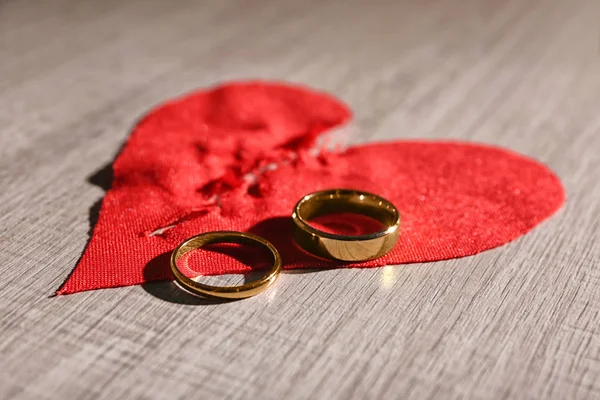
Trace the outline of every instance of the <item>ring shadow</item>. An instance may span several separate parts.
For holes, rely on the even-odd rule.
[[[192,294],[179,287],[172,279],[172,275],[170,271],[170,260],[171,252],[166,252],[152,259],[144,268],[144,280],[147,282],[141,285],[146,292],[162,300],[173,303],[189,305],[211,305],[231,302],[231,300],[225,300],[200,297]],[[266,219],[253,226],[247,231],[264,238],[273,244],[283,256],[283,265],[290,259],[303,261],[314,262],[315,258],[298,247],[292,238],[292,217],[276,217]],[[256,253],[248,252],[246,247],[213,246],[203,249],[228,256],[253,269],[243,274],[245,283],[253,281],[264,275],[267,264],[257,264]],[[315,269],[307,269],[287,270],[282,273],[312,273],[326,270],[341,264],[322,260],[318,260],[332,265]],[[170,281],[157,281],[167,279]]]
[[[149,262],[144,267],[143,274],[145,283],[141,284],[142,289],[152,296],[168,302],[187,305],[213,305],[233,302],[239,299],[224,299],[208,297],[204,297],[190,293],[176,283],[173,279],[170,268],[171,251],[160,254]],[[217,245],[203,247],[203,250],[227,256],[232,258],[252,268],[254,264],[250,258],[249,253],[242,248]],[[261,277],[265,273],[262,270],[254,269],[239,275],[243,275],[244,283],[249,283]]]

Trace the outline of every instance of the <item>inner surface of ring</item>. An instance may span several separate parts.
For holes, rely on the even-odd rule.
[[[275,262],[275,257],[271,250],[264,244],[251,238],[243,236],[225,236],[221,234],[205,234],[205,235],[191,239],[180,248],[175,256],[175,260],[179,260],[181,257],[190,252],[212,244],[220,244],[229,243],[246,245],[264,250],[268,253],[270,262]]]
[[[387,227],[395,226],[398,221],[398,214],[394,206],[390,203],[379,197],[363,193],[350,191],[345,193],[344,191],[332,193],[318,193],[303,201],[299,204],[298,211],[299,217],[308,223],[312,219],[325,215],[346,212],[365,215],[375,219]]]

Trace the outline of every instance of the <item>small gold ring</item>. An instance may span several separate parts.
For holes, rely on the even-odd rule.
[[[216,231],[202,234],[189,238],[178,246],[172,253],[170,263],[172,273],[176,282],[185,290],[197,295],[214,298],[235,299],[240,299],[250,297],[258,294],[262,292],[272,285],[277,279],[282,269],[282,263],[280,255],[276,248],[268,241],[258,236],[248,233],[232,231]],[[219,243],[235,243],[262,247],[267,249],[271,254],[273,265],[269,272],[260,279],[249,283],[237,286],[213,286],[200,283],[193,280],[185,276],[180,270],[176,262],[185,254],[209,244],[217,244]]]
[[[397,242],[400,229],[400,214],[394,205],[382,197],[369,193],[355,190],[335,189],[312,193],[304,197],[296,204],[292,217],[294,222],[293,237],[297,244],[305,250],[319,257],[347,261],[365,261],[381,257],[390,251]],[[381,231],[364,235],[350,236],[333,234],[316,229],[308,224],[309,220],[316,217],[340,212],[349,212],[369,216],[382,223],[386,228]]]

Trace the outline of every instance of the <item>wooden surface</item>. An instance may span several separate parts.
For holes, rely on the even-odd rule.
[[[271,399],[502,399],[600,399],[600,70],[599,41],[600,1],[591,0],[276,1],[32,1],[0,0],[0,399],[188,399],[192,398]],[[234,78],[273,78],[304,83],[333,93],[355,109],[355,140],[368,141],[392,138],[458,138],[504,146],[544,161],[559,174],[568,192],[569,202],[557,215],[514,243],[471,257],[443,262],[372,269],[285,274],[272,291],[246,301],[214,305],[184,297],[168,282],[49,298],[78,261],[88,239],[90,212],[105,193],[89,178],[113,159],[135,121],[154,105],[195,88]]]

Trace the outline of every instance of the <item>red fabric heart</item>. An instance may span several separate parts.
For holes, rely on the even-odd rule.
[[[310,152],[319,134],[347,122],[351,114],[345,106],[328,95],[300,87],[262,82],[230,84],[194,94],[158,108],[139,124],[115,162],[113,186],[104,199],[99,220],[87,249],[73,273],[57,293],[64,294],[99,288],[122,286],[169,278],[168,254],[182,240],[202,232],[217,230],[251,231],[267,238],[280,250],[286,268],[365,267],[440,260],[471,255],[503,244],[524,234],[555,212],[564,202],[564,191],[557,177],[544,166],[530,159],[502,149],[468,143],[403,141],[353,147],[341,154],[324,152],[316,156]],[[348,264],[317,259],[298,249],[291,239],[291,210],[298,199],[309,192],[338,187],[366,190],[384,196],[396,205],[402,216],[400,240],[394,250],[382,258],[364,263]],[[197,273],[206,275],[249,271],[252,257],[233,258],[210,252],[199,252]],[[352,230],[353,220],[345,218],[346,230]],[[248,178],[250,172],[257,176],[257,181]]]

